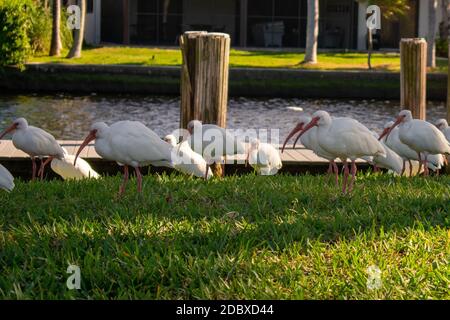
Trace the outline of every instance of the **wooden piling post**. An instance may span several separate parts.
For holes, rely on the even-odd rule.
[[[447,120],[449,124],[450,122],[450,35],[448,38],[448,68],[447,87]],[[447,156],[447,159],[448,163],[446,167],[446,170],[447,174],[450,174],[450,156]],[[450,7],[450,3],[449,1],[449,5]],[[450,20],[450,15],[449,18]]]
[[[229,64],[230,38],[228,34],[220,33],[208,33],[204,31],[193,31],[184,33],[180,38],[180,44],[183,61],[181,71],[181,98],[180,127],[186,129],[188,122],[195,119],[210,124],[215,124],[224,128],[226,127],[226,121],[228,97],[228,80]],[[211,166],[215,175],[222,176],[221,165]]]
[[[448,68],[447,87],[447,120],[449,124],[450,122],[450,36],[448,39]],[[450,7],[450,3],[449,1],[449,5]],[[449,18],[450,20],[450,15]],[[450,165],[449,166],[450,168]]]
[[[425,120],[426,118],[426,82],[427,44],[424,38],[413,38],[411,39],[402,39],[400,43],[401,67],[400,82],[401,80],[401,108],[410,110],[414,118]]]

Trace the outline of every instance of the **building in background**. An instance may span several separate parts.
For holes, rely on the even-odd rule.
[[[244,47],[269,47],[304,48],[306,39],[307,0],[87,0],[86,41],[91,44],[109,43],[124,44],[169,46],[177,45],[178,36],[186,30],[205,30],[211,32],[224,32],[230,34],[233,46]],[[364,50],[366,46],[366,5],[353,0],[320,0],[319,48],[336,49],[353,49]],[[379,34],[380,48],[397,48],[401,37],[425,37],[428,29],[428,0],[410,0],[410,10],[406,16],[394,21],[382,20],[382,28]],[[440,21],[440,12],[436,21]]]

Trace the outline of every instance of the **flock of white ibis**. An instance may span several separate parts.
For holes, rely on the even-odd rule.
[[[246,155],[246,163],[250,163],[260,175],[275,175],[282,166],[279,149],[253,138],[248,144],[221,127],[194,120],[188,124],[188,133],[180,143],[175,135],[169,135],[162,139],[153,131],[138,121],[119,121],[109,126],[103,122],[97,122],[92,125],[89,133],[74,156],[61,147],[53,136],[40,128],[30,126],[24,118],[18,118],[0,134],[0,138],[11,132],[14,146],[29,155],[32,161],[32,179],[43,178],[46,165],[50,162],[52,170],[66,179],[98,178],[99,176],[84,160],[79,158],[81,151],[91,142],[95,140],[95,150],[102,158],[116,162],[124,168],[123,181],[119,190],[119,195],[124,193],[129,177],[129,166],[134,169],[137,179],[137,191],[142,192],[142,175],[139,168],[150,165],[170,167],[184,173],[208,179],[214,176],[209,165],[213,163],[223,163],[227,156]],[[444,163],[446,154],[450,154],[450,129],[446,120],[441,119],[434,124],[421,120],[413,119],[409,110],[402,110],[395,121],[388,122],[380,136],[353,118],[332,117],[325,111],[317,111],[311,117],[301,116],[298,123],[286,139],[282,149],[282,153],[287,143],[295,134],[299,133],[294,143],[294,149],[298,139],[308,149],[329,161],[328,173],[334,175],[337,185],[339,172],[335,160],[340,159],[343,164],[343,192],[350,192],[354,184],[357,168],[355,161],[359,158],[366,160],[377,168],[381,166],[403,176],[408,164],[410,176],[412,174],[413,162],[418,162],[418,173],[424,168],[424,175],[428,175],[430,170],[439,170]],[[14,187],[13,176],[0,164],[0,187],[10,192]],[[210,139],[219,140],[221,148],[211,148]],[[40,167],[37,172],[36,158],[40,158]]]
[[[336,185],[338,182],[338,171],[335,160],[340,159],[343,164],[344,173],[343,180],[343,193],[352,190],[354,184],[357,168],[355,161],[359,158],[364,159],[378,167],[382,167],[404,175],[407,160],[412,171],[412,161],[419,161],[418,174],[424,166],[424,176],[429,174],[429,168],[439,170],[447,159],[443,155],[450,155],[450,141],[446,136],[448,132],[448,125],[445,119],[440,119],[435,125],[423,120],[413,119],[411,112],[403,109],[398,115],[395,122],[389,122],[385,127],[381,135],[377,139],[377,135],[355,119],[343,117],[332,117],[325,111],[316,111],[311,118],[301,117],[300,121],[287,137],[282,149],[283,151],[286,144],[296,133],[300,132],[294,143],[294,148],[298,138],[308,148],[312,150],[318,155],[330,161],[329,172],[335,174]],[[351,163],[349,170],[348,159]],[[351,173],[351,180],[347,180]]]

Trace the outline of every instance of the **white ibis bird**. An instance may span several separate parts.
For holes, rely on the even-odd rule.
[[[419,164],[419,173],[423,164],[424,167],[424,174],[429,175],[428,166],[428,156],[431,154],[450,154],[450,144],[446,139],[443,133],[433,125],[423,120],[413,119],[411,112],[408,110],[402,110],[399,114],[393,125],[380,136],[380,140],[385,136],[389,137],[390,134],[395,127],[399,125],[399,137],[401,142],[407,145],[418,154]],[[422,159],[422,155],[424,155],[424,159]]]
[[[339,174],[337,166],[335,162],[336,156],[331,154],[327,152],[322,148],[320,146],[317,139],[317,128],[313,127],[302,135],[299,134],[294,143],[293,146],[294,149],[296,144],[299,138],[303,146],[308,149],[313,151],[317,155],[329,161],[329,167],[327,173],[335,175],[335,182],[338,186],[338,174]],[[311,117],[305,116],[301,116],[296,126],[286,138],[282,148],[282,152],[283,152],[287,143],[297,132],[302,131],[305,126],[311,121]]]
[[[98,173],[94,171],[88,163],[84,159],[80,158],[77,160],[76,165],[74,165],[75,155],[69,155],[66,149],[63,146],[64,156],[62,159],[55,158],[50,162],[52,170],[62,177],[65,181],[71,179],[79,180],[87,178],[92,178],[96,179],[100,177]]]
[[[303,129],[300,134],[300,138],[306,132],[317,125],[317,140],[320,147],[330,154],[334,155],[338,158],[344,159],[344,167],[343,194],[347,189],[347,183],[350,172],[347,163],[347,159],[351,159],[351,179],[348,188],[349,193],[353,188],[357,170],[355,160],[364,156],[386,156],[385,148],[380,143],[372,134],[369,129],[354,119],[348,118],[336,118],[332,119],[328,112],[320,110],[314,113],[310,122]]]
[[[167,135],[163,140],[167,142],[173,147],[172,152],[172,160],[173,168],[179,171],[188,175],[193,175],[202,178],[206,177],[207,180],[213,177],[213,174],[211,170],[208,166],[204,158],[199,154],[194,152],[190,147],[188,141],[183,141],[177,145],[177,138],[173,135]],[[206,169],[208,171],[205,175]]]
[[[247,158],[246,162],[250,164],[260,175],[275,175],[282,167],[282,163],[279,150],[272,145],[267,143],[261,143],[259,139],[255,138],[250,141],[250,146],[248,151]]]
[[[386,156],[374,155],[376,156],[365,156],[361,158],[365,160],[371,164],[379,168],[384,168],[392,171],[400,175],[404,174],[404,163],[402,158],[394,151],[390,148],[382,141],[380,141],[385,150]],[[372,132],[373,136],[376,138],[379,136],[374,132]]]
[[[435,122],[435,126],[443,133],[449,143],[450,141],[450,128],[446,119],[440,119]]]
[[[14,182],[14,178],[10,172],[2,165],[0,163],[0,189],[7,190],[5,191],[9,192],[13,190],[15,186]]]
[[[209,167],[212,163],[221,163],[226,162],[226,157],[241,154],[246,154],[246,147],[244,142],[240,139],[232,135],[225,129],[216,125],[210,124],[202,124],[202,122],[197,120],[193,120],[188,123],[187,128],[190,134],[187,140],[192,150],[197,153],[201,154],[206,161]]]
[[[0,135],[0,139],[8,133],[13,132],[12,140],[13,144],[17,149],[21,150],[30,156],[32,161],[32,179],[36,178],[36,167],[35,158],[38,157],[41,159],[41,165],[38,174],[42,180],[45,167],[48,162],[49,162],[54,158],[61,159],[65,156],[63,150],[52,135],[41,129],[33,126],[29,126],[27,120],[23,118],[18,118],[7,128]],[[42,160],[43,157],[48,157],[47,162]]]
[[[136,121],[120,121],[109,126],[102,122],[98,122],[93,124],[89,133],[79,148],[75,158],[74,165],[80,153],[91,141],[95,140],[95,150],[101,157],[110,160],[115,161],[120,165],[124,167],[124,178],[119,190],[119,195],[123,195],[129,176],[128,166],[134,167],[137,178],[137,188],[138,192],[142,192],[142,175],[140,171],[140,167],[152,164],[159,166],[167,165],[171,168],[171,146],[166,142],[159,138],[159,136],[140,122]]]
[[[401,141],[399,135],[399,128],[397,127],[393,128],[388,137],[386,135],[387,133],[394,123],[394,121],[390,121],[385,124],[384,129],[381,135],[382,137],[382,141],[390,148],[394,151],[402,158],[403,162],[402,171],[401,175],[403,175],[406,169],[406,164],[409,163],[409,176],[413,176],[413,169],[419,162],[419,158],[417,152],[412,149]],[[434,171],[438,171],[442,167],[443,163],[443,157],[440,155],[428,155],[427,162],[427,167]],[[424,160],[424,155],[422,154],[420,159]],[[420,170],[416,173],[419,174]]]

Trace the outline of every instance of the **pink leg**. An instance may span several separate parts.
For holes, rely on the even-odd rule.
[[[355,162],[355,160],[352,160],[351,167],[351,173],[352,177],[351,178],[349,188],[348,190],[350,193],[353,189],[353,187],[356,175],[357,169]]]
[[[411,177],[413,173],[412,162],[411,160],[407,160],[409,161],[409,166],[410,166],[409,170],[410,176]]]
[[[427,154],[425,154],[425,157],[423,162],[424,168],[424,174],[425,176],[429,176],[429,172],[427,160]]]
[[[49,157],[44,161],[41,161],[41,168],[39,170],[38,175],[39,175],[41,180],[43,179],[45,166],[50,162],[52,161],[54,157],[51,156]]]
[[[374,167],[374,173],[381,171],[380,170],[376,165],[372,166]]]
[[[38,175],[41,181],[42,180],[43,180],[44,163],[44,161],[42,158],[41,161],[40,167],[38,171]]]
[[[337,187],[339,184],[339,177],[338,179],[339,171],[337,165],[333,159],[332,162],[333,167],[334,171],[335,177],[335,183]]]
[[[210,167],[210,165],[208,164],[206,164],[206,167],[204,179],[207,180],[208,174]]]
[[[327,170],[327,181],[328,183],[330,179],[330,175],[334,174],[333,173],[333,169],[331,161],[329,162],[329,166]]]
[[[128,166],[126,165],[124,165],[124,176],[122,185],[120,186],[119,193],[118,195],[120,196],[124,193],[126,185],[128,181],[129,175]]]
[[[403,176],[405,172],[406,166],[406,160],[403,159],[403,164],[401,174],[400,176]]]
[[[32,180],[35,180],[36,176],[36,164],[35,157],[33,156],[31,157],[32,163]]]
[[[348,181],[349,169],[347,164],[347,160],[345,160],[344,165],[344,170],[343,187],[342,191],[345,195],[346,192],[347,182]]]
[[[420,174],[422,166],[422,161],[420,152],[418,152],[419,164],[419,168],[417,174],[418,175]]]
[[[142,175],[138,166],[137,168],[136,166],[135,170],[137,178],[137,189],[138,193],[141,193],[142,191]]]

